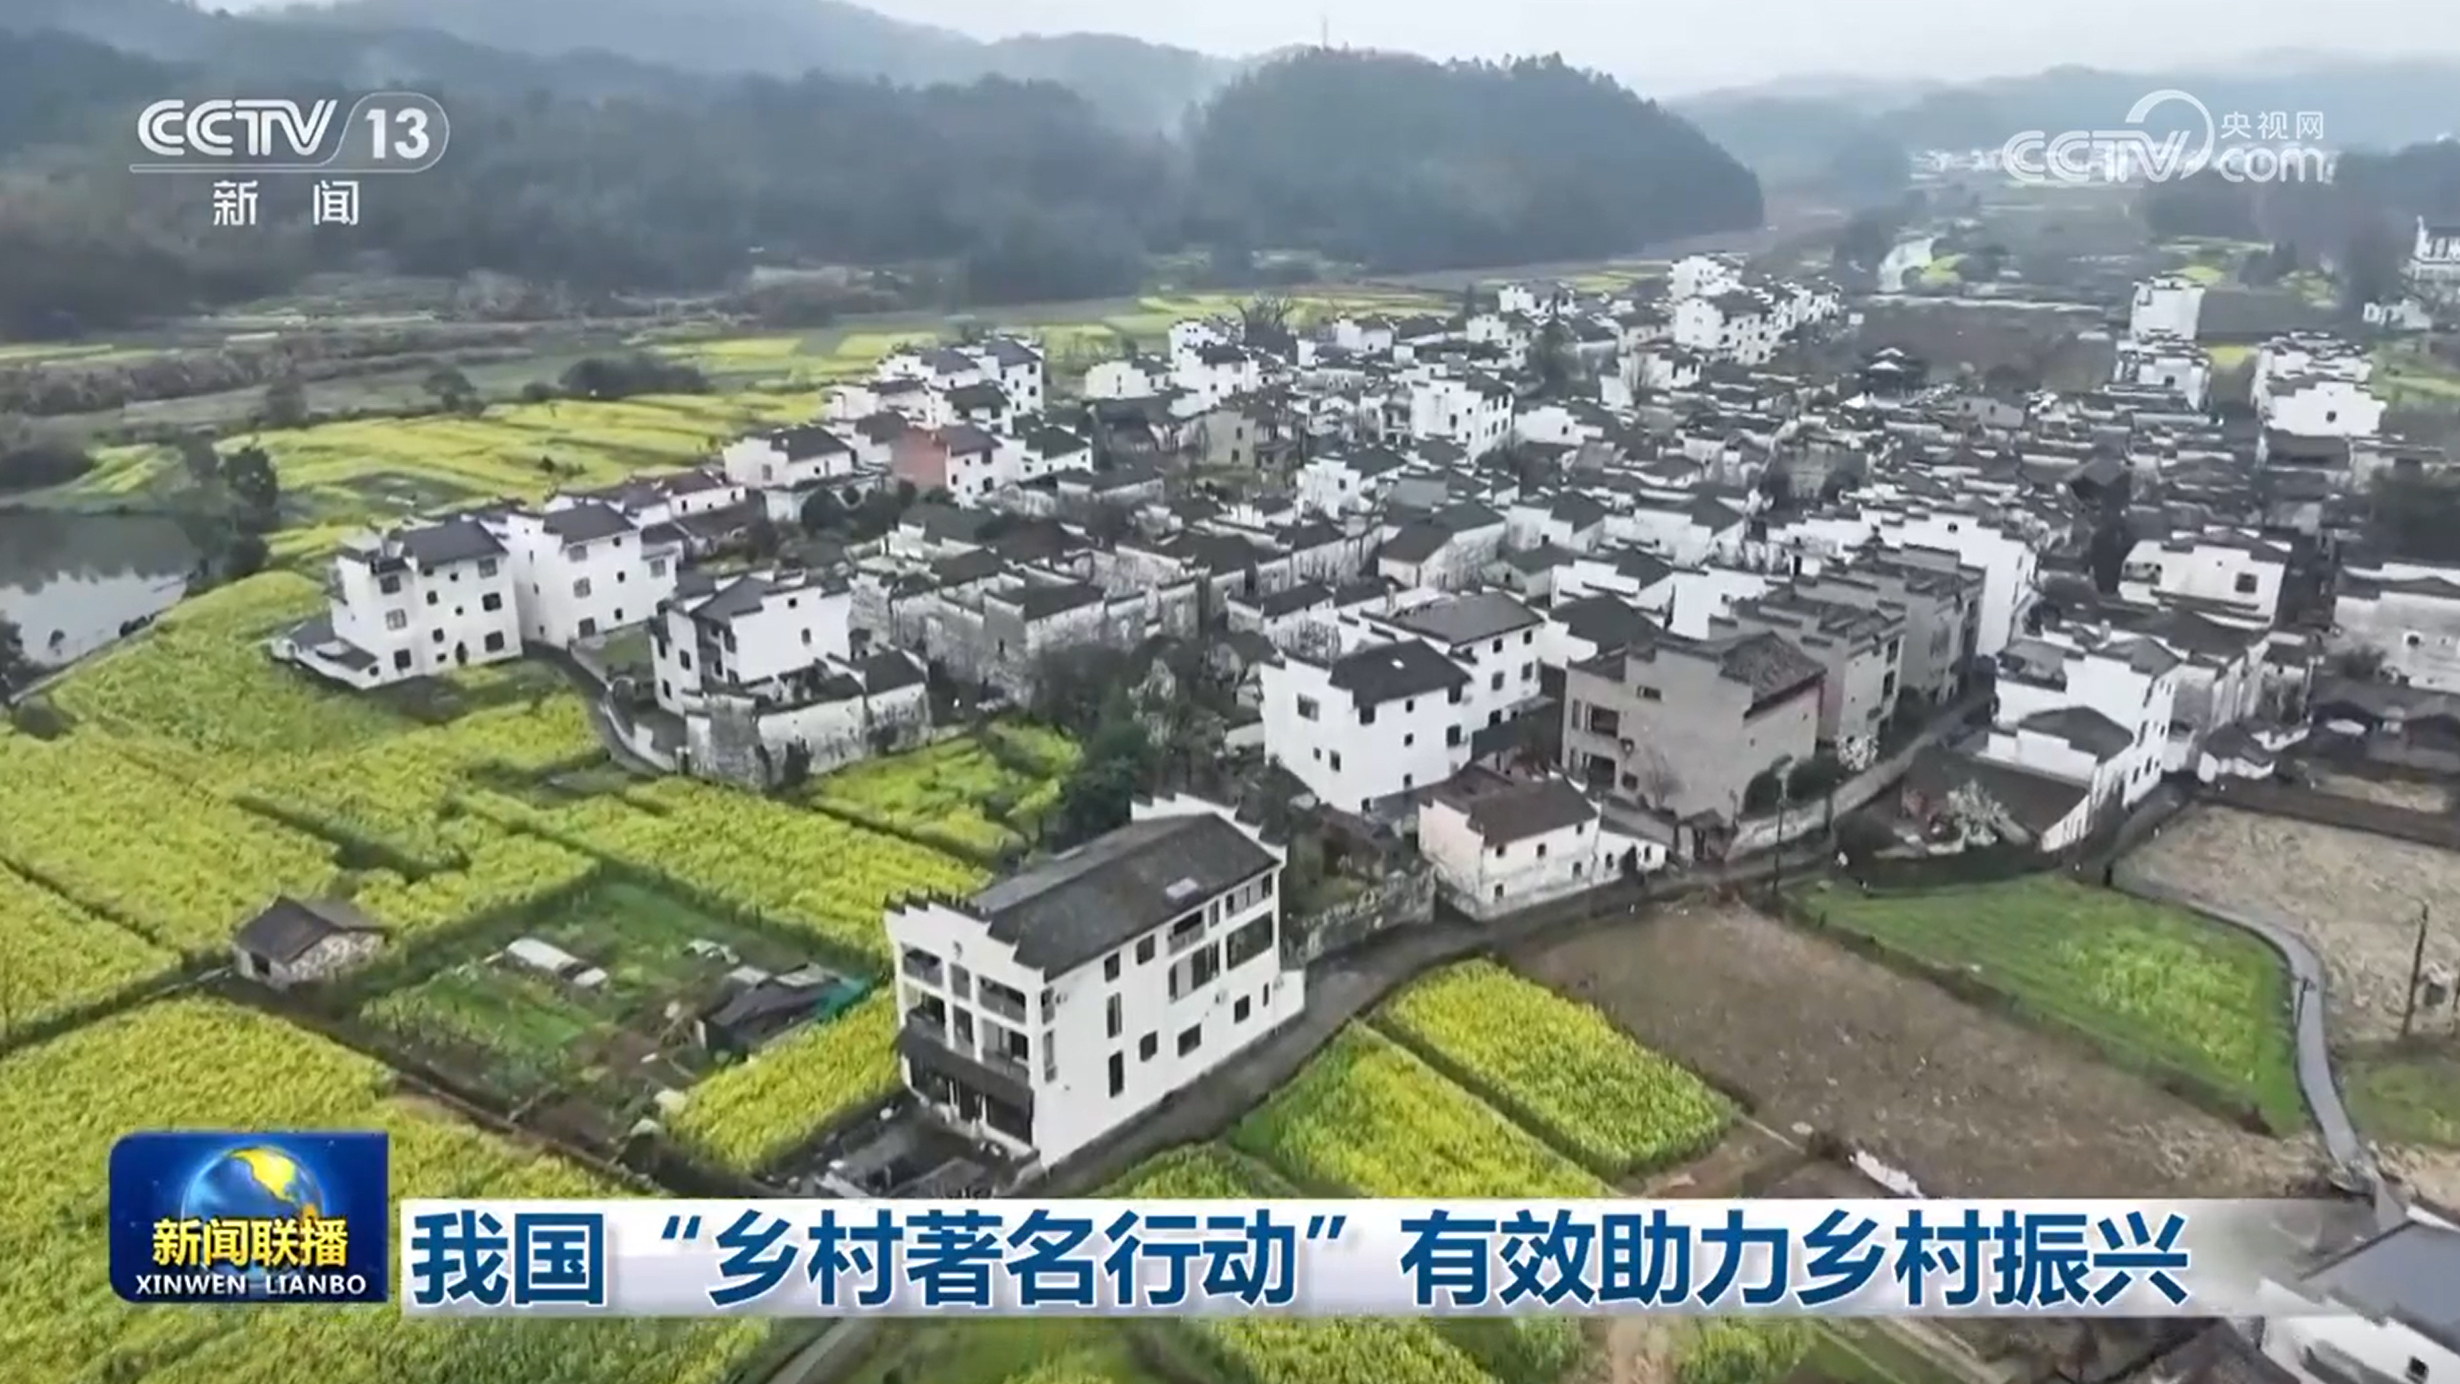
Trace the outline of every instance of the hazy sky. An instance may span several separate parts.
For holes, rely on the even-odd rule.
[[[2431,51],[2460,52],[2460,2],[2436,0],[2061,0],[2056,4],[2004,0],[1460,0],[869,0],[872,9],[985,37],[1072,30],[1115,32],[1229,55],[1315,40],[1325,23],[1336,43],[1417,51],[1439,57],[1489,57],[1558,50],[1582,65],[1603,68],[1662,95],[1807,73],[1960,79],[2031,71],[2068,62],[2123,69],[2191,66],[2287,48],[2414,56]]]

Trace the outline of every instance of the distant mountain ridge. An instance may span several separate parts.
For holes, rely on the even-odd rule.
[[[2393,149],[2460,131],[2460,58],[2374,59],[2279,53],[2221,67],[2125,72],[2067,65],[2031,75],[1955,85],[1875,83],[1822,91],[1817,83],[1783,82],[1713,93],[1673,103],[1673,107],[1766,178],[1782,182],[1816,171],[1849,139],[1882,138],[1906,148],[1995,148],[2021,131],[2105,128],[2119,124],[2136,100],[2159,89],[2180,89],[2200,99],[2218,121],[2230,114],[2315,113],[2323,120],[2322,143],[2340,150]]]
[[[913,85],[969,82],[985,76],[1057,81],[1079,92],[1107,117],[1133,130],[1175,130],[1187,112],[1253,64],[1110,34],[1028,35],[986,42],[946,29],[899,20],[841,0],[337,0],[269,12],[291,19],[374,29],[425,28],[488,47],[555,59],[586,50],[702,74],[795,77],[808,72]]]

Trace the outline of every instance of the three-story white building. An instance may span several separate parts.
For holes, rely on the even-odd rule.
[[[1284,852],[1216,804],[1185,797],[1137,805],[1130,824],[994,884],[971,897],[904,901],[887,912],[902,1024],[896,1043],[905,1082],[933,1112],[952,1125],[1049,1166],[1065,1161],[1241,1052],[1304,1009],[1304,971],[1282,965],[1279,920]]]

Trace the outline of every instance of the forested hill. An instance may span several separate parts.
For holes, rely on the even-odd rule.
[[[1368,54],[1307,53],[1265,67],[1216,99],[1181,146],[1124,131],[1065,86],[1000,80],[916,89],[833,78],[697,78],[624,96],[567,93],[546,61],[497,53],[504,70],[455,84],[425,84],[454,114],[451,152],[435,170],[369,186],[357,229],[304,226],[306,192],[268,183],[255,230],[213,229],[195,181],[128,175],[133,113],[153,95],[230,89],[218,63],[168,64],[55,32],[0,42],[0,333],[41,336],[108,326],[287,288],[314,271],[361,267],[444,277],[496,270],[585,294],[720,288],[756,264],[903,266],[941,285],[939,301],[994,303],[1105,295],[1137,288],[1157,252],[1296,250],[1392,270],[1608,255],[1667,238],[1758,224],[1757,184],[1696,131],[1620,88],[1553,62],[1456,67]],[[294,78],[277,90],[343,96],[382,82],[377,73],[343,86]]]
[[[1258,245],[1295,245],[1398,270],[1575,259],[1626,251],[1649,242],[1760,224],[1762,205],[1757,178],[1688,124],[1617,84],[1549,57],[1507,64],[1439,63],[1398,55],[1311,49],[1249,73],[1211,101],[1193,137],[1198,209],[1208,232]]]

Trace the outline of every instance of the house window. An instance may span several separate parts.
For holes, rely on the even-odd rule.
[[[385,625],[388,630],[398,631],[406,628],[409,622],[407,612],[399,610],[393,610],[386,613]]]
[[[1300,695],[1296,702],[1297,713],[1301,719],[1312,721],[1319,720],[1320,706],[1316,699]]]
[[[590,579],[586,577],[575,579],[573,586],[573,594],[578,598],[587,598],[591,593],[592,588]]]
[[[1106,1036],[1113,1038],[1119,1037],[1123,1030],[1123,1017],[1122,998],[1117,994],[1111,994],[1106,1001]]]
[[[1200,1047],[1202,1037],[1200,1025],[1195,1025],[1182,1032],[1177,1038],[1177,1051],[1180,1056],[1189,1055]]]
[[[497,575],[499,564],[496,558],[481,558],[478,564],[477,571],[479,578],[491,578]]]
[[[1547,853],[1547,847],[1545,843],[1541,841],[1536,844],[1535,849],[1535,854],[1536,858],[1542,859],[1546,857]]]
[[[649,574],[653,577],[661,577],[665,575],[667,570],[667,558],[655,558],[649,562]]]
[[[1249,998],[1242,995],[1234,1002],[1233,1011],[1233,1023],[1243,1023],[1249,1018],[1251,1011],[1251,1002]]]
[[[1359,715],[1359,722],[1362,726],[1375,724],[1377,713],[1376,707],[1370,706],[1361,708]]]
[[[1109,1093],[1113,1098],[1123,1094],[1125,1082],[1124,1054],[1114,1052],[1108,1058],[1108,1081]]]
[[[1342,760],[1339,751],[1334,751],[1329,753],[1329,764],[1331,769],[1338,772],[1342,767]]]
[[[1535,662],[1525,662],[1521,669],[1521,680],[1525,682],[1535,679]]]
[[[499,611],[503,604],[501,594],[491,592],[484,595],[481,602],[483,611],[492,612]]]
[[[1447,727],[1446,742],[1448,746],[1457,747],[1463,743],[1463,729],[1457,724]]]
[[[396,575],[389,575],[380,579],[379,586],[381,592],[387,595],[398,594],[402,586],[401,579]]]
[[[431,607],[439,604],[439,593],[431,591],[425,594],[426,603]]]
[[[1106,981],[1116,981],[1121,977],[1122,963],[1120,954],[1114,953],[1105,959],[1104,968],[1104,977]]]
[[[1498,671],[1492,675],[1490,682],[1490,690],[1498,691],[1502,690],[1505,680],[1504,672]]]
[[[1643,686],[1635,689],[1641,700],[1649,702],[1657,702],[1662,701],[1662,690],[1652,687]]]
[[[1403,743],[1405,747],[1413,746],[1415,738],[1414,733],[1406,733],[1404,737]]]
[[[407,671],[411,666],[411,654],[406,650],[395,652],[394,659],[394,666],[397,671]]]
[[[1156,949],[1156,939],[1150,935],[1139,940],[1136,951],[1137,964],[1148,964],[1154,960]]]
[[[444,641],[445,635],[444,630],[438,629],[431,632],[431,642],[439,645]]]
[[[2234,591],[2239,594],[2252,594],[2257,591],[2258,583],[2257,577],[2251,573],[2237,575],[2234,584]]]
[[[1140,1038],[1139,1049],[1139,1061],[1151,1061],[1158,1054],[1158,1033],[1149,1032]]]
[[[505,637],[502,632],[498,631],[487,634],[484,641],[484,648],[489,652],[501,652],[505,646]]]

